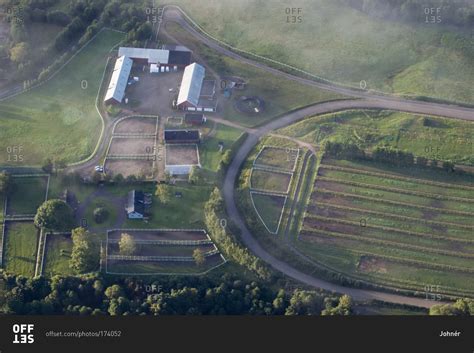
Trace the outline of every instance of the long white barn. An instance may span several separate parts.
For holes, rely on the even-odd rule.
[[[124,97],[126,88],[128,83],[128,79],[130,74],[133,63],[131,59],[125,56],[120,56],[116,61],[108,89],[105,95],[104,101],[107,103],[121,103]]]
[[[192,63],[185,68],[177,101],[177,106],[182,109],[186,109],[190,107],[194,108],[198,107],[199,99],[205,75],[205,68],[197,63]]]

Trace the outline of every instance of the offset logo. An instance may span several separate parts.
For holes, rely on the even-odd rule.
[[[14,324],[12,328],[14,336],[13,341],[14,344],[30,344],[34,343],[34,336],[33,332],[34,328],[34,324]]]

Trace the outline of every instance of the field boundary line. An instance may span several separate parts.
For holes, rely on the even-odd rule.
[[[294,173],[296,169],[296,167],[300,152],[300,148],[293,148],[277,146],[269,145],[263,145],[260,150],[255,157],[252,164],[252,167],[257,168],[272,170],[284,172],[289,172]],[[297,154],[294,161],[293,162],[293,167],[290,169],[275,167],[265,164],[261,163],[257,163],[258,158],[259,158],[263,151],[268,148],[269,149],[285,150],[285,151],[288,156],[291,151],[295,151],[298,153]]]
[[[255,191],[271,193],[279,194],[288,196],[289,191],[290,193],[291,185],[293,180],[294,172],[270,170],[258,167],[252,167],[250,172],[249,181],[249,187],[251,191]],[[286,191],[278,192],[280,191],[274,191],[266,189],[262,189],[258,188],[252,186],[252,177],[255,170],[259,171],[257,170],[263,171],[269,173],[281,174],[290,175],[290,178]]]
[[[279,228],[281,223],[284,210],[287,202],[288,196],[286,195],[277,194],[265,193],[267,192],[254,191],[250,190],[250,197],[254,210],[256,213],[258,217],[266,229],[269,233],[274,235],[278,234]],[[255,203],[253,199],[253,194],[255,193],[256,194],[272,196],[284,197],[284,203],[280,212],[280,214],[277,226],[275,231],[271,231],[261,216],[259,212],[256,207]]]

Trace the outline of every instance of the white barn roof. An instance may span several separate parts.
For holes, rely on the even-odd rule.
[[[104,100],[107,101],[112,98],[119,102],[121,102],[124,96],[133,62],[130,58],[124,56],[120,56],[116,61],[112,75],[107,92],[106,92]]]
[[[198,106],[199,98],[203,82],[205,75],[205,68],[197,63],[194,63],[189,65],[185,68],[177,101],[178,106],[179,105],[185,102],[189,102],[191,104],[196,107]]]
[[[168,64],[169,56],[169,50],[157,49],[136,48],[130,47],[120,47],[118,54],[120,56],[126,56],[133,59],[147,59],[149,64],[153,63],[156,64]]]

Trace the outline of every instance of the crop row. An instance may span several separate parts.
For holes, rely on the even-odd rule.
[[[429,268],[436,270],[449,271],[455,272],[470,273],[474,273],[474,268],[468,268],[450,265],[429,262],[427,261],[415,260],[394,256],[377,254],[359,250],[353,249],[347,249],[347,250],[360,256],[362,255],[369,256],[380,259],[394,262],[402,264],[406,264]]]
[[[379,216],[386,218],[391,218],[405,221],[409,221],[442,226],[456,227],[470,230],[474,230],[474,225],[469,225],[464,224],[449,222],[437,221],[420,218],[401,215],[395,213],[391,213],[372,210],[370,210],[363,208],[352,207],[340,205],[333,204],[319,201],[318,202],[312,201],[312,205],[317,206],[324,206],[324,207],[336,209],[344,211],[355,212]]]
[[[330,182],[358,187],[367,188],[383,191],[404,194],[414,196],[430,198],[440,200],[456,201],[470,203],[474,203],[474,199],[443,195],[424,192],[407,190],[406,189],[394,188],[390,187],[358,182],[349,180],[345,180],[320,176],[318,176],[318,180]]]
[[[415,232],[407,230],[396,228],[384,226],[365,223],[364,222],[362,226],[360,222],[352,221],[338,218],[326,217],[318,215],[308,214],[305,217],[313,219],[318,219],[324,221],[329,221],[333,223],[337,223],[341,224],[367,228],[397,233],[405,235],[420,237],[431,239],[443,240],[448,241],[465,243],[472,244],[474,241],[469,239],[464,239],[454,238],[431,234],[419,232]]]
[[[426,210],[449,214],[468,216],[474,217],[474,213],[463,211],[427,206],[420,205],[407,202],[396,201],[383,199],[374,197],[360,195],[344,192],[329,190],[322,188],[318,187],[316,191],[317,192],[331,195],[364,200],[380,203],[382,203],[399,206],[403,206],[417,208],[422,210]]]
[[[316,229],[304,227],[304,231],[308,233],[321,233],[325,235],[330,236],[364,242],[383,246],[396,247],[396,248],[414,251],[426,253],[438,254],[441,255],[465,258],[470,259],[474,259],[474,254],[472,254],[454,251],[438,249],[416,245],[409,244],[374,238],[361,236],[359,235],[342,233],[324,230],[325,229]],[[333,219],[326,219],[331,221]]]
[[[432,181],[425,179],[414,178],[401,176],[388,173],[375,172],[346,167],[336,166],[328,164],[322,164],[321,167],[325,169],[347,172],[372,176],[376,177],[380,177],[398,180],[423,184],[448,188],[460,189],[474,191],[474,187],[466,185],[445,183],[441,182]]]

